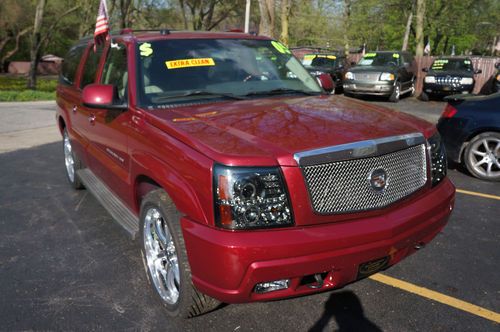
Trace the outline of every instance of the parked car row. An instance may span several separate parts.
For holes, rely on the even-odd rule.
[[[349,68],[345,57],[338,52],[323,52],[304,54],[302,63],[312,75],[317,76],[325,73],[331,76],[336,86],[335,92],[339,93],[343,91],[345,96],[381,96],[386,97],[393,102],[398,102],[402,95],[411,96],[415,94],[417,72],[412,53],[399,51],[380,51],[366,53],[358,63]],[[466,57],[444,56],[435,59],[429,68],[422,69],[426,74],[420,99],[427,102],[431,98],[442,98],[448,95],[457,94],[472,94],[476,81],[474,76],[483,72],[479,69],[474,69],[470,58]],[[498,69],[492,81],[492,87],[488,90],[495,92],[500,90],[500,70]],[[499,68],[500,62],[495,67]]]

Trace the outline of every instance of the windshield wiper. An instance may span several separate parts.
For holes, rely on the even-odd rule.
[[[154,101],[156,102],[160,102],[172,99],[174,99],[193,96],[205,96],[222,97],[231,99],[240,100],[247,99],[243,96],[240,96],[229,93],[224,93],[214,92],[203,90],[197,90],[193,91],[189,91],[183,94],[171,95],[156,97]]]
[[[278,95],[294,93],[298,93],[312,96],[321,94],[321,92],[312,92],[301,90],[285,88],[279,88],[275,89],[262,91],[257,91],[251,92],[245,95],[246,96],[261,95]]]

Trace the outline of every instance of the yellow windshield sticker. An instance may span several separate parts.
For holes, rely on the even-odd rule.
[[[311,60],[315,58],[317,56],[315,55],[305,55],[304,58],[304,60]]]
[[[364,57],[367,58],[371,58],[376,56],[376,53],[366,53]]]
[[[213,58],[195,58],[193,59],[183,59],[170,61],[166,61],[165,63],[168,69],[174,69],[190,67],[212,66],[215,66],[215,62],[214,62]]]
[[[144,43],[139,46],[140,54],[142,56],[147,57],[154,53],[150,43]]]
[[[330,55],[328,55],[327,58],[330,59],[335,60],[336,58],[336,56]]]
[[[279,42],[275,41],[271,41],[271,43],[276,50],[281,53],[286,54],[291,54],[291,53],[286,46]]]
[[[391,56],[394,56],[392,57],[397,59],[401,56],[399,54],[395,53]]]

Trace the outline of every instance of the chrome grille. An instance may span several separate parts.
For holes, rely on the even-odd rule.
[[[367,72],[365,73],[354,73],[354,80],[367,81],[378,81],[381,73],[379,72]]]
[[[461,77],[449,76],[437,76],[436,79],[436,84],[440,85],[444,85],[459,86],[461,81]]]
[[[302,167],[314,210],[321,214],[344,213],[370,210],[384,207],[408,196],[424,186],[427,180],[427,169],[425,144],[420,144],[405,149],[378,156],[365,158],[340,161]],[[373,189],[369,179],[371,172],[377,169],[384,169],[387,175],[387,184],[384,190],[380,191]]]

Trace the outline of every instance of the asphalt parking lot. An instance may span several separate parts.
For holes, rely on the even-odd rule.
[[[137,244],[129,240],[95,199],[85,191],[73,191],[66,182],[58,133],[53,125],[54,103],[0,103],[0,203],[0,330],[148,330],[159,329],[169,331],[402,331],[500,331],[500,185],[476,179],[459,170],[449,170],[449,176],[458,188],[455,210],[449,223],[429,246],[381,274],[392,278],[369,278],[336,291],[282,301],[224,306],[209,314],[190,320],[171,320],[159,305],[148,287]],[[426,103],[407,97],[396,104],[376,100],[371,102],[416,115],[435,123],[445,104],[435,101]]]

